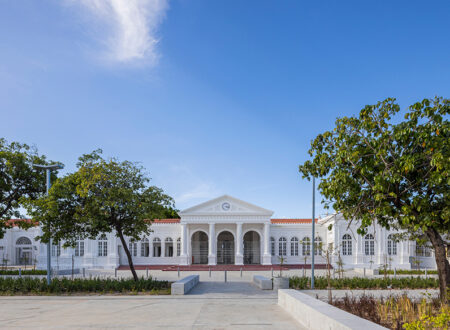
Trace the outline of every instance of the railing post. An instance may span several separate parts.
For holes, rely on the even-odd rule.
[[[19,278],[21,278],[21,268],[19,268]]]
[[[180,278],[180,268],[179,266],[177,272],[178,270],[178,278]]]
[[[240,276],[242,279],[242,274],[243,270],[241,266],[240,271]]]
[[[84,279],[85,277],[85,268],[82,269],[82,275]]]
[[[394,278],[396,278],[396,268],[394,268]]]
[[[209,267],[209,276],[211,279],[211,267]]]
[[[273,267],[271,267],[271,276],[273,279]]]
[[[147,280],[149,276],[149,270],[147,266],[146,268],[146,276]]]
[[[227,281],[227,272],[225,269],[224,274],[224,278],[226,284]]]

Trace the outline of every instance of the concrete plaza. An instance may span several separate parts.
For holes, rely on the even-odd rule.
[[[189,295],[176,297],[170,296],[65,296],[0,297],[0,302],[2,309],[0,316],[0,328],[51,328],[71,328],[75,329],[90,328],[137,328],[160,329],[170,328],[181,329],[301,329],[300,325],[277,304],[277,295],[272,291],[262,291],[244,282],[223,283],[205,282],[199,284]]]

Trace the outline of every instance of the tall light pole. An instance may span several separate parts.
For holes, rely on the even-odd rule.
[[[62,169],[64,168],[64,165],[60,164],[45,165],[33,164],[33,167],[46,170],[46,194],[48,195],[51,185],[51,178],[50,180],[51,174],[51,170]],[[47,284],[50,285],[51,281],[51,240],[50,238],[47,244]]]
[[[314,266],[315,246],[315,179],[313,176],[312,181],[312,190],[313,188],[312,195],[312,249],[311,268],[311,289],[314,289]]]

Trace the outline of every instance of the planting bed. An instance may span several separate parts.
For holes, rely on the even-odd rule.
[[[132,279],[102,279],[98,278],[88,279],[78,279],[54,278],[49,286],[46,279],[30,278],[0,278],[0,295],[49,295],[72,294],[84,294],[88,293],[103,294],[170,294],[170,282],[166,281],[160,281],[150,278],[147,279],[141,278],[137,282]]]
[[[368,278],[355,277],[351,278],[347,278],[337,279],[333,278],[330,280],[332,289],[419,289],[438,288],[439,286],[438,280],[434,278],[408,277],[398,278]],[[302,290],[310,288],[310,277],[300,277],[294,276],[290,278],[290,288]],[[328,289],[328,281],[326,277],[315,277],[315,289]]]
[[[333,300],[331,304],[348,312],[376,323],[388,328],[393,329],[450,329],[450,309],[448,305],[443,306],[438,299],[425,300],[427,299],[414,300],[410,299],[406,296],[393,296],[385,299],[381,298],[376,298],[370,295],[364,295],[360,297],[347,296],[346,297]]]

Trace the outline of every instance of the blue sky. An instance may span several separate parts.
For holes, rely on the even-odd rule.
[[[154,183],[175,198],[177,207],[182,209],[222,194],[229,194],[275,211],[275,217],[311,217],[311,184],[300,177],[297,166],[306,160],[310,141],[319,133],[332,127],[336,117],[355,114],[365,105],[394,96],[402,106],[435,95],[450,97],[450,1],[283,1],[155,0],[0,0],[0,137],[35,145],[51,159],[66,163],[66,171],[73,171],[79,155],[101,147],[106,155],[141,162],[147,169]],[[318,212],[323,214],[323,208],[317,203]]]

